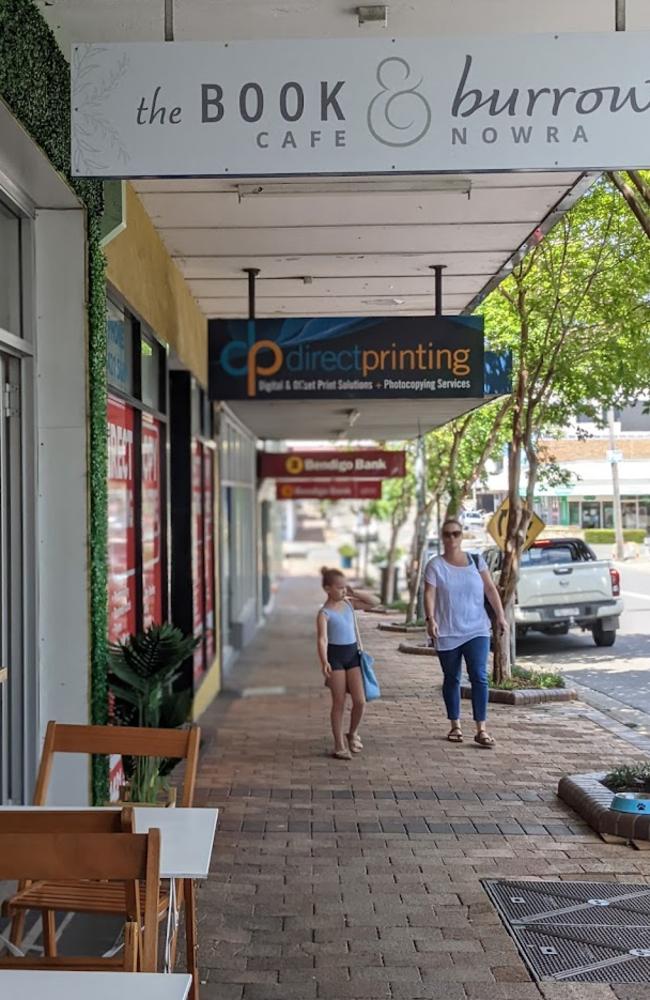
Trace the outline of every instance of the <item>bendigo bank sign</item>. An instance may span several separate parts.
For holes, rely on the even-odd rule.
[[[209,391],[212,400],[379,398],[399,398],[482,397],[484,393],[484,355],[482,319],[478,317],[432,317],[344,318],[232,321],[209,320]]]
[[[260,478],[303,480],[325,479],[331,482],[337,478],[382,480],[388,478],[404,478],[406,468],[406,453],[402,451],[389,451],[378,449],[360,451],[328,450],[308,452],[294,452],[280,453],[258,452],[258,474]]]

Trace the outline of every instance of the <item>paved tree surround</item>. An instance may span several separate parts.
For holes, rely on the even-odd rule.
[[[650,882],[650,856],[622,846],[605,844],[555,794],[562,775],[610,768],[646,755],[638,737],[578,702],[534,707],[491,707],[489,723],[498,745],[488,752],[469,741],[458,747],[445,742],[439,667],[429,658],[398,655],[399,636],[377,630],[375,617],[361,618],[366,643],[376,657],[384,698],[370,707],[363,728],[365,751],[348,764],[328,757],[327,697],[315,659],[314,614],[321,598],[316,581],[294,576],[282,582],[274,615],[240,661],[228,687],[287,690],[283,694],[220,698],[201,720],[206,738],[197,792],[198,802],[222,808],[211,877],[199,890],[202,1000],[375,1000],[440,998],[446,1000],[583,1000],[648,998],[650,985],[534,984],[479,881],[505,877]]]

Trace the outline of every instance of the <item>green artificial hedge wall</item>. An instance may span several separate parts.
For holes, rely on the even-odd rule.
[[[108,707],[107,674],[107,480],[106,293],[105,261],[100,242],[100,222],[103,209],[103,186],[102,181],[70,178],[70,69],[50,29],[31,0],[0,0],[0,94],[15,116],[47,155],[54,167],[66,176],[87,210],[88,269],[89,393],[90,417],[89,440],[91,646],[91,720],[98,725],[106,722]],[[93,760],[92,780],[94,801],[99,802],[108,799],[108,771],[105,757]]]

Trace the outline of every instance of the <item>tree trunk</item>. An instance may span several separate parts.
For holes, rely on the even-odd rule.
[[[406,620],[406,624],[414,624],[418,617],[418,609],[419,597],[427,551],[427,542],[431,513],[431,504],[429,504],[420,513],[417,520],[412,553],[412,563],[409,581],[409,601]]]
[[[396,558],[397,542],[399,531],[403,523],[399,519],[394,517],[391,523],[391,531],[389,545],[387,555],[387,560],[385,578],[382,582],[381,597],[382,604],[386,604],[391,602],[397,598],[397,594],[393,593],[393,588],[392,583]]]

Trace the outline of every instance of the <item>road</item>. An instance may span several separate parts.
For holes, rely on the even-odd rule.
[[[517,663],[523,667],[527,665],[560,670],[568,680],[605,695],[650,716],[650,560],[636,565],[626,563],[619,565],[625,607],[615,645],[610,648],[597,648],[590,634],[573,630],[566,636],[552,637],[532,632],[518,642]]]

